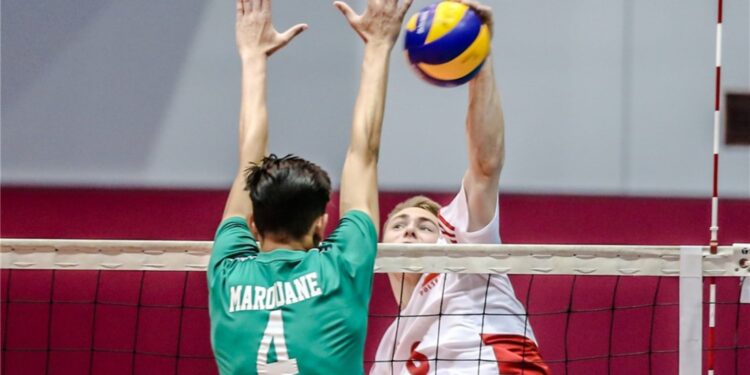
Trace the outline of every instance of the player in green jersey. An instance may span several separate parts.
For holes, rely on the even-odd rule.
[[[308,27],[301,23],[280,34],[271,24],[271,0],[237,0],[236,42],[242,62],[242,96],[239,127],[240,167],[229,194],[222,221],[217,231],[208,270],[209,306],[211,321],[211,341],[220,372],[226,374],[361,374],[369,303],[378,234],[377,165],[390,55],[411,0],[370,0],[365,13],[357,14],[343,2],[334,3],[366,43],[359,94],[355,103],[351,139],[341,178],[340,197],[341,220],[331,235],[321,242],[327,219],[325,212],[331,189],[328,174],[312,162],[293,156],[267,156],[266,66],[268,57]]]

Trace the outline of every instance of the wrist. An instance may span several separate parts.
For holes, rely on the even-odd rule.
[[[492,59],[488,56],[476,76],[469,82],[471,87],[472,86],[486,81],[490,81],[494,82],[494,72]]]
[[[394,46],[394,42],[384,41],[377,41],[373,40],[366,43],[365,49],[365,53],[385,55],[385,56],[389,56]]]
[[[265,63],[267,59],[267,55],[263,51],[257,50],[241,50],[239,54],[240,54],[241,61],[243,65]]]
[[[267,62],[266,58],[253,57],[255,58],[242,58],[242,66],[243,75],[248,74],[255,76],[265,76],[267,69]]]

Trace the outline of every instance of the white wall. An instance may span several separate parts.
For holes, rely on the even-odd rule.
[[[2,184],[227,187],[236,169],[236,127],[239,104],[239,65],[234,45],[232,1],[155,1],[72,0],[48,3],[2,0]],[[710,195],[715,33],[715,1],[640,0],[508,1],[492,1],[497,16],[494,42],[495,69],[503,96],[507,127],[507,160],[501,184],[506,191],[621,194]],[[348,140],[351,112],[359,76],[361,43],[328,1],[274,1],[275,22],[280,29],[305,21],[312,27],[270,61],[269,108],[271,119],[271,151],[281,154],[293,152],[320,163],[338,178]],[[466,88],[441,89],[422,84],[408,68],[398,46],[393,55],[381,164],[381,188],[391,190],[412,188],[440,190],[456,188],[466,164],[463,128],[466,100]],[[750,90],[750,3],[746,0],[725,0],[723,86],[728,90]],[[722,147],[720,194],[750,198],[750,150],[746,147]],[[430,2],[417,0],[413,10]]]

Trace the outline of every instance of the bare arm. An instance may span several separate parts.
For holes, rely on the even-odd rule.
[[[477,76],[469,84],[469,104],[466,122],[466,130],[468,146],[469,165],[464,178],[464,186],[469,207],[469,224],[468,231],[475,231],[483,228],[493,219],[497,202],[499,186],[499,177],[503,166],[505,153],[504,140],[504,121],[500,98],[496,85],[491,55],[485,62]],[[492,12],[490,8],[472,1],[460,1],[472,7],[492,30]]]
[[[282,33],[278,33],[271,24],[271,0],[237,0],[236,36],[238,49],[242,63],[242,76],[241,103],[239,127],[239,168],[231,188],[225,207],[223,219],[234,216],[246,217],[253,212],[249,195],[245,190],[245,169],[252,163],[258,163],[267,152],[268,134],[268,115],[266,101],[266,72],[267,60],[270,55],[287,44],[297,35],[306,29],[307,25],[299,24]]]
[[[390,54],[400,31],[403,18],[412,0],[406,0],[401,4],[396,0],[369,0],[366,12],[360,15],[356,14],[349,6],[342,2],[334,2],[335,6],[344,14],[350,24],[366,43],[359,90],[354,109],[351,138],[342,173],[340,193],[340,211],[342,215],[348,211],[356,209],[366,212],[372,219],[377,229],[379,229],[379,212],[377,182],[377,168],[380,146],[381,131],[384,112]]]

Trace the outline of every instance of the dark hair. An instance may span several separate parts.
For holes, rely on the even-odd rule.
[[[271,154],[258,163],[253,163],[246,171],[246,184],[245,188],[249,193],[253,205],[254,221],[258,231],[262,235],[269,233],[295,240],[302,239],[309,230],[315,220],[325,213],[326,206],[330,199],[331,186],[329,176],[324,170],[315,164],[299,157],[289,154],[279,159],[275,154]]]

